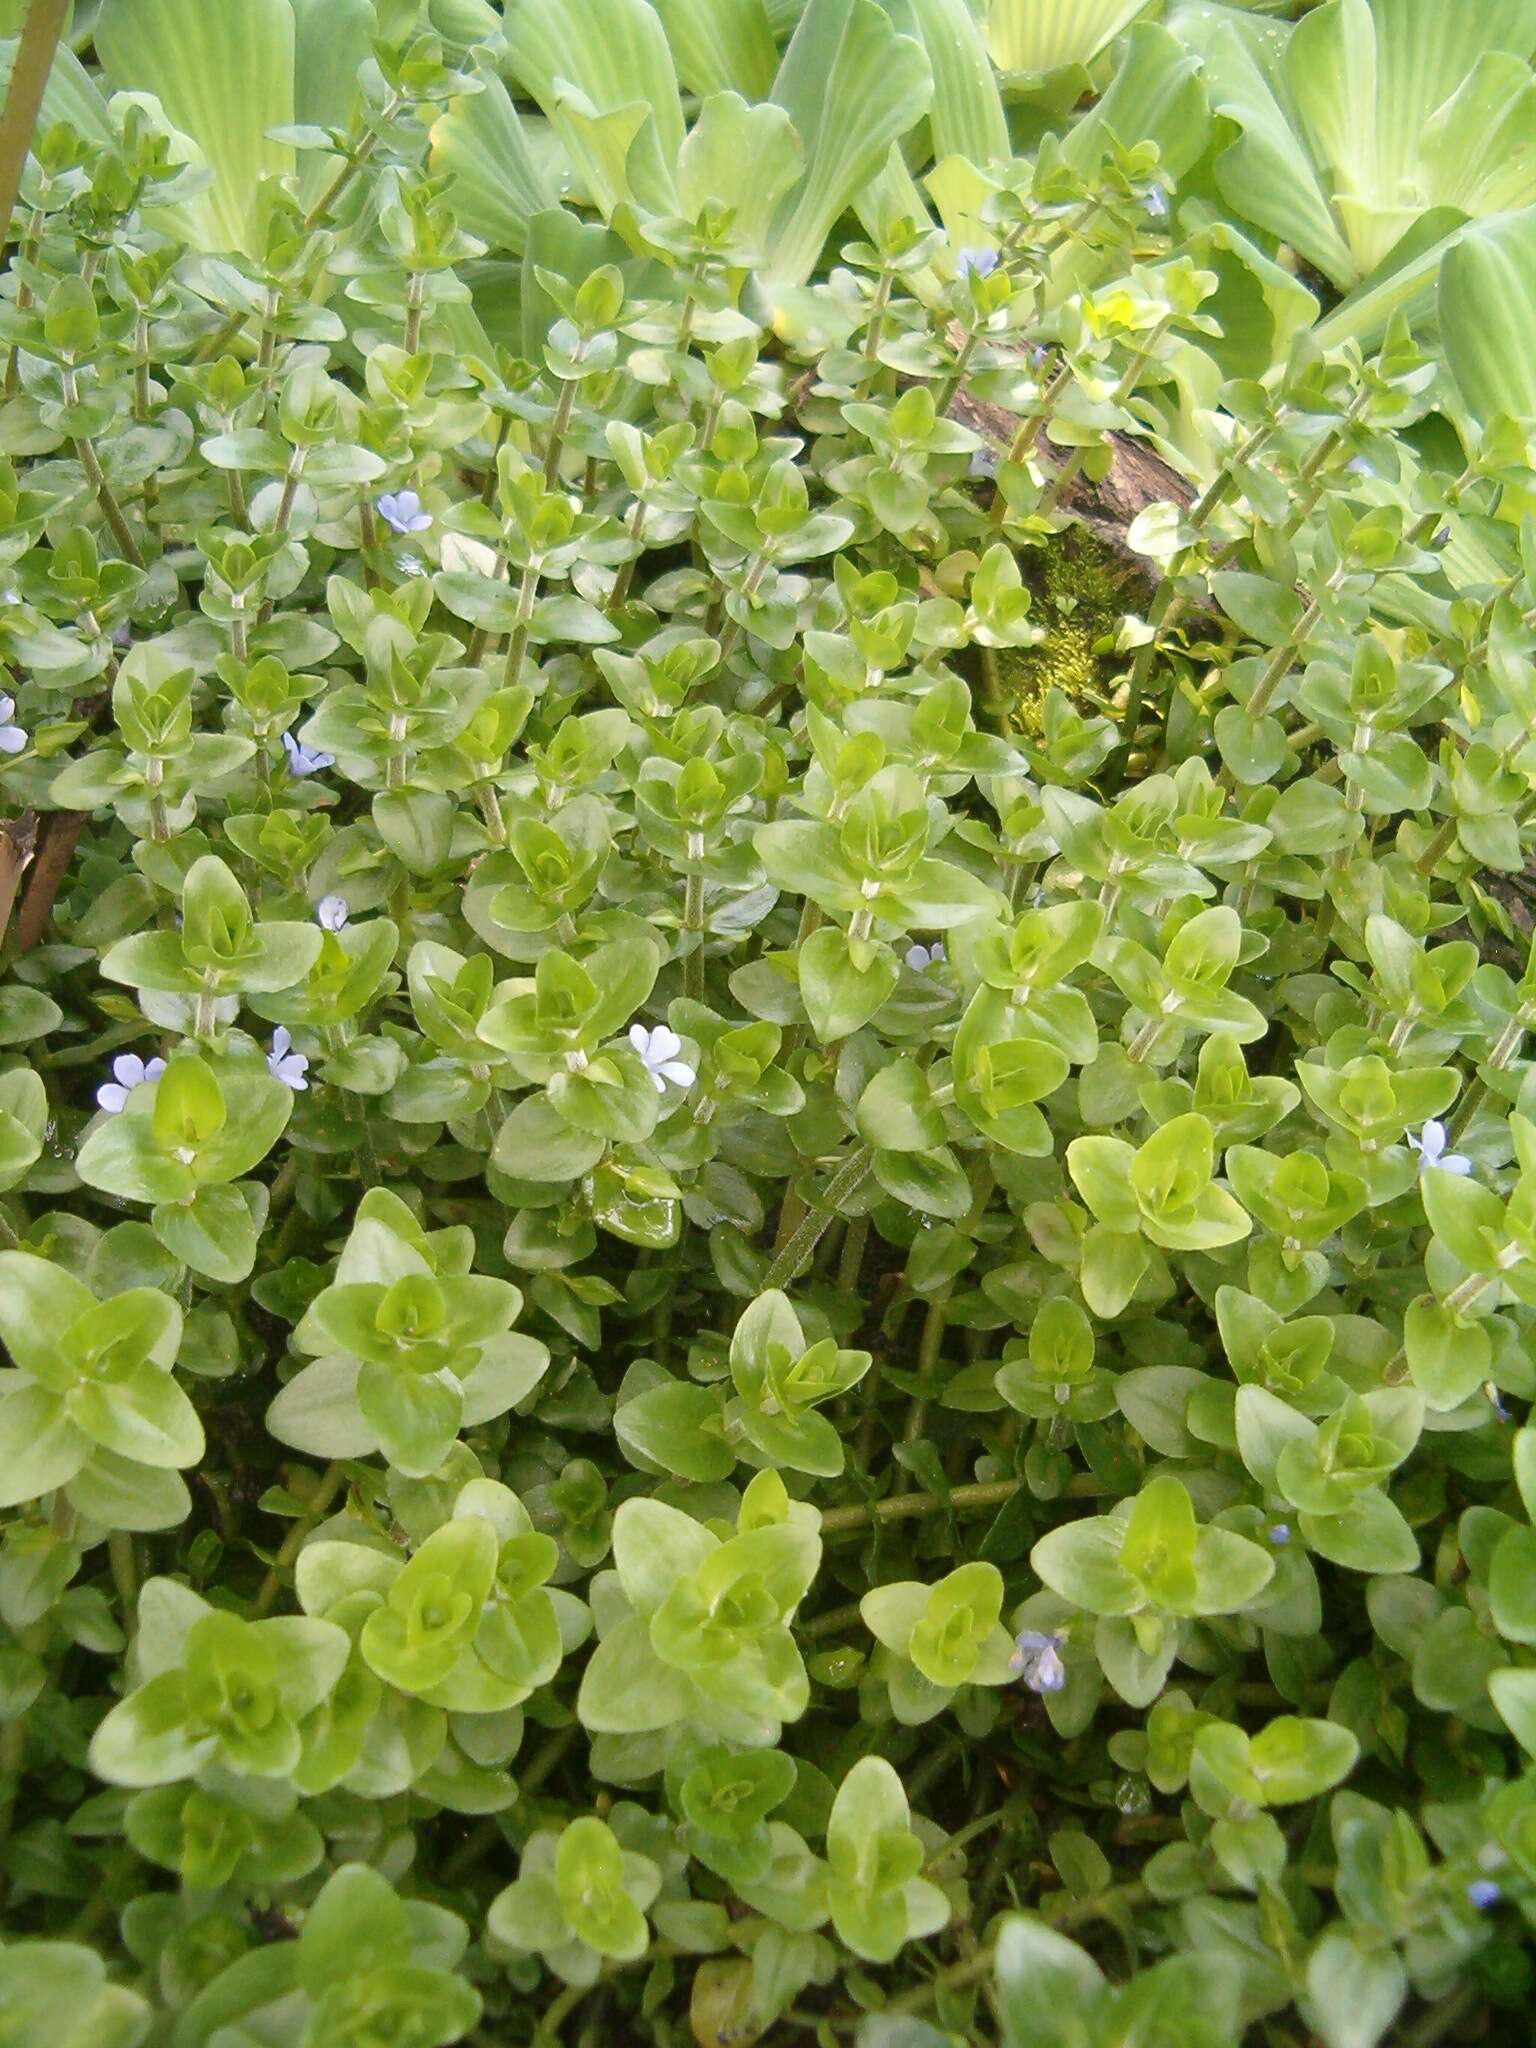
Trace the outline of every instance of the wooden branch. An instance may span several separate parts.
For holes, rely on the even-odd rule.
[[[1079,473],[1064,491],[1061,503],[1110,551],[1148,581],[1155,575],[1150,562],[1127,546],[1125,535],[1132,521],[1150,504],[1166,500],[1186,508],[1195,496],[1191,485],[1144,441],[1119,432],[1108,437],[1114,455],[1108,473],[1097,482]],[[1005,458],[1018,430],[1018,417],[961,391],[951,405],[949,417],[981,436],[998,460]],[[1058,467],[1066,458],[1066,451],[1056,450],[1044,433],[1034,443],[1033,455],[1045,467]]]
[[[4,940],[25,871],[33,856],[38,828],[37,814],[29,810],[0,826],[0,944]]]
[[[17,50],[0,123],[0,242],[8,229],[57,47],[69,10],[70,0],[31,0]]]
[[[65,810],[46,814],[38,827],[35,851],[16,926],[16,952],[28,952],[41,941],[58,894],[69,869],[76,847],[90,818],[88,812]]]

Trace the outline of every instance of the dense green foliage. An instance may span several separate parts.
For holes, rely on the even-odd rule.
[[[1232,7],[956,0],[431,0],[105,0],[58,60],[23,184],[0,306],[0,1241],[0,2042],[7,2048],[445,2048],[453,2042],[1046,2048],[1363,2048],[1523,2026],[1536,1876],[1536,1223],[1536,984],[1524,874],[1536,828],[1536,171],[1514,143],[1535,102],[1536,0],[1328,0],[1296,25]]]

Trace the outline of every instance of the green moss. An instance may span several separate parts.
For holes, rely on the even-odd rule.
[[[1040,732],[1045,698],[1054,686],[1077,702],[1107,691],[1109,680],[1103,657],[1094,653],[1096,643],[1114,634],[1127,606],[1125,567],[1085,528],[1073,526],[1024,559],[1022,569],[1035,594],[1033,615],[1047,636],[1037,647],[998,651],[998,680],[1009,710],[1009,722],[1027,735]]]

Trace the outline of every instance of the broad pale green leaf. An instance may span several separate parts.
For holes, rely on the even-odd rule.
[[[663,25],[683,88],[700,96],[728,90],[757,101],[769,93],[779,58],[763,0],[651,0]]]
[[[39,114],[38,133],[65,121],[87,140],[102,145],[110,144],[113,134],[111,118],[99,87],[70,48],[61,44],[56,53]],[[17,47],[13,24],[7,23],[7,39],[0,43],[0,96],[8,89]]]
[[[1011,157],[1012,151],[1000,93],[976,15],[966,0],[883,0],[898,29],[922,44],[929,61],[934,86],[929,118],[933,157],[939,161],[954,155],[981,167]]]
[[[683,141],[684,124],[673,60],[660,20],[645,0],[524,0],[508,12],[509,63],[514,76],[548,116],[564,142],[582,186],[605,215],[643,190],[652,205],[671,187],[672,169]]]
[[[1038,74],[1070,65],[1085,66],[1148,6],[1148,0],[983,0],[983,27],[993,60],[1001,71]]]
[[[678,200],[683,217],[693,221],[711,200],[734,211],[736,233],[757,252],[766,252],[770,225],[777,205],[803,172],[803,149],[786,112],[772,103],[750,106],[735,92],[717,92],[705,101],[681,151],[678,168]]]
[[[267,139],[267,130],[294,123],[294,15],[289,0],[224,0],[217,6],[202,0],[106,0],[95,33],[95,46],[112,87],[154,93],[171,124],[189,138],[215,177],[211,189],[179,209],[203,247],[212,250],[254,250],[260,233],[258,186],[262,178],[289,176],[296,162],[291,147]]]
[[[787,50],[774,86],[773,100],[787,111],[806,150],[806,172],[779,206],[774,222],[769,284],[797,285],[809,277],[834,222],[884,163],[889,149],[927,110],[933,89],[928,62],[921,44],[898,33],[874,0],[810,0]]]
[[[432,169],[454,177],[452,205],[463,226],[494,248],[521,254],[526,244],[529,218],[553,204],[553,197],[527,143],[526,131],[504,83],[493,77],[486,80],[484,91],[454,99],[431,128]]]
[[[1239,214],[1289,243],[1343,289],[1374,270],[1429,208],[1443,206],[1481,217],[1523,205],[1536,195],[1536,163],[1520,145],[1536,111],[1528,60],[1536,41],[1536,28],[1524,0],[1493,0],[1475,8],[1446,9],[1429,0],[1327,0],[1285,36],[1221,10],[1183,9],[1173,25],[1202,54],[1212,110],[1237,123],[1242,135],[1217,161],[1217,183]]]
[[[11,1508],[38,1497],[72,1480],[93,1452],[90,1438],[70,1420],[60,1399],[8,1373],[4,1390],[0,1392],[0,1507]]]
[[[1467,228],[1445,255],[1439,271],[1437,310],[1446,356],[1460,393],[1473,419],[1483,423],[1501,413],[1526,422],[1536,421],[1536,351],[1530,338],[1536,333],[1536,204],[1523,210]]]

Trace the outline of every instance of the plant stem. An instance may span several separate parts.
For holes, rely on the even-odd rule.
[[[802,1268],[810,1258],[822,1236],[836,1218],[842,1204],[860,1188],[872,1169],[872,1155],[867,1147],[861,1146],[846,1157],[825,1187],[821,1206],[811,1209],[772,1260],[763,1282],[764,1291],[783,1288]]]
[[[282,1574],[290,1568],[308,1537],[326,1514],[345,1477],[340,1460],[333,1460],[322,1475],[301,1518],[293,1524],[259,1589],[255,1604],[255,1614],[259,1617],[269,1613],[282,1586]]]
[[[403,346],[406,354],[413,355],[419,351],[425,281],[425,274],[419,271],[412,271],[409,275],[403,336]]]
[[[692,867],[686,877],[683,929],[686,941],[690,942],[683,963],[684,993],[691,1001],[703,1002],[705,988],[703,932],[704,928],[704,877],[700,870]]]
[[[842,1533],[861,1528],[870,1522],[922,1517],[937,1510],[961,1513],[979,1511],[1000,1505],[1018,1492],[1023,1480],[1014,1477],[1004,1480],[972,1483],[952,1488],[947,1501],[932,1493],[912,1493],[888,1496],[874,1501],[822,1511],[821,1526],[822,1535]]]
[[[558,478],[561,458],[575,400],[577,385],[575,378],[563,381],[552,424],[543,473],[545,489],[553,488]]]
[[[122,1606],[122,1615],[125,1632],[131,1636],[135,1628],[138,1596],[138,1567],[133,1537],[130,1532],[113,1530],[109,1537],[109,1559],[114,1584]]]
[[[532,613],[538,590],[539,572],[531,563],[523,572],[514,627],[509,642],[503,673],[503,688],[514,688],[520,680],[529,637]]]
[[[70,0],[31,0],[20,36],[0,123],[0,240],[8,230],[56,50],[69,10]]]

